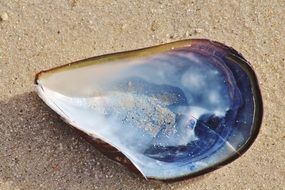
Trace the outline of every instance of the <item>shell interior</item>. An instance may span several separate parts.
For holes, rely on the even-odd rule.
[[[241,55],[223,45],[205,40],[194,40],[173,43],[151,48],[93,58],[40,73],[36,80],[37,90],[41,98],[68,123],[92,137],[100,139],[108,143],[123,153],[146,178],[165,179],[172,179],[199,173],[217,167],[228,160],[241,154],[254,140],[260,127],[262,105],[256,78],[251,68]]]

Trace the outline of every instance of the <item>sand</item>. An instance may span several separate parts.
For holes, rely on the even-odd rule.
[[[230,1],[225,0],[208,2],[180,0],[174,1],[134,1],[120,0],[116,1],[96,0],[48,0],[44,1],[34,0],[0,0],[0,15],[4,16],[0,22],[0,190],[17,189],[29,190],[38,189],[123,189],[197,189],[285,189],[285,107],[284,103],[285,87],[284,83],[285,57],[285,2],[281,0],[263,1],[238,0]],[[251,148],[240,158],[228,165],[208,174],[192,179],[168,184],[145,180],[106,158],[70,128],[36,96],[33,83],[34,75],[41,70],[98,55],[140,48],[188,38],[208,38],[222,42],[237,49],[251,62],[258,76],[263,96],[265,113],[260,134]]]

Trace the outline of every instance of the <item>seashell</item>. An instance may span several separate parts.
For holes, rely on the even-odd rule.
[[[257,137],[261,124],[263,111],[262,100],[257,79],[253,69],[243,56],[233,49],[220,43],[202,39],[180,41],[143,49],[100,56],[79,61],[38,73],[35,80],[37,92],[44,102],[68,123],[80,131],[92,141],[99,150],[114,160],[140,173],[146,178],[161,180],[174,180],[192,177],[214,170],[234,160],[243,154],[251,145]]]

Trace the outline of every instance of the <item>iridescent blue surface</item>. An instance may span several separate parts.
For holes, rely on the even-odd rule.
[[[212,155],[226,143],[234,133],[237,127],[240,134],[241,125],[247,125],[250,130],[253,113],[253,102],[251,90],[249,85],[244,89],[241,85],[250,83],[245,73],[241,72],[240,68],[222,59],[217,63],[213,57],[206,57],[196,54],[195,58],[204,65],[202,65],[180,54],[180,52],[189,54],[189,51],[178,50],[174,53],[171,53],[171,57],[157,58],[150,60],[157,64],[136,66],[135,69],[130,69],[127,71],[138,77],[142,73],[149,73],[143,77],[147,80],[137,77],[126,78],[122,81],[117,82],[114,86],[124,91],[128,90],[128,82],[132,81],[132,84],[135,88],[134,93],[142,95],[159,97],[162,93],[173,94],[178,99],[167,107],[176,114],[176,126],[187,117],[183,112],[187,107],[196,106],[211,110],[197,118],[193,117],[193,121],[189,123],[189,128],[193,128],[197,139],[186,144],[169,146],[161,145],[156,141],[168,141],[169,139],[164,137],[164,127],[159,131],[154,138],[152,144],[142,153],[147,156],[165,162],[188,162],[190,163],[201,160]],[[221,79],[219,84],[211,83],[211,78],[207,75],[198,82],[197,86],[193,85],[188,86],[181,84],[181,77],[188,74],[191,75],[193,70],[200,74],[209,74],[209,69],[216,71],[221,68],[220,73],[216,73]],[[213,102],[209,102],[208,97],[207,89],[212,87],[218,88],[224,102],[229,103],[229,107],[223,116],[219,116],[214,113],[217,106]],[[160,75],[168,77],[167,85],[163,84],[154,84],[158,81],[166,80]],[[167,70],[163,69],[159,75],[158,71],[162,68],[168,68],[173,66],[176,67]],[[183,130],[180,134],[175,136],[174,139],[179,139],[183,134]],[[181,107],[185,107],[180,112],[176,109]],[[246,114],[241,115],[244,109],[247,109]],[[234,79],[238,73],[238,82]],[[248,135],[249,131],[246,130],[244,136]],[[156,81],[151,83],[145,80]],[[240,89],[244,92],[242,95]],[[217,104],[223,104],[221,101]],[[207,84],[203,84],[206,80]],[[246,100],[246,107],[244,104]]]

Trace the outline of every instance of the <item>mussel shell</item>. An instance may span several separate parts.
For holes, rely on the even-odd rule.
[[[216,169],[234,160],[240,156],[252,145],[258,134],[261,124],[263,111],[262,100],[257,78],[252,67],[245,59],[242,55],[233,49],[220,43],[202,39],[196,39],[194,40],[187,40],[131,51],[104,55],[83,60],[41,72],[36,75],[35,82],[40,97],[53,109],[62,116],[65,121],[73,126],[80,131],[103,153],[112,159],[122,164],[135,171],[141,171],[146,178],[152,178],[162,180],[175,180],[193,177]],[[178,150],[172,141],[168,144],[160,146],[154,145],[143,152],[150,158],[163,163],[187,163],[191,162],[195,163],[216,154],[221,149],[226,149],[225,144],[232,149],[228,156],[222,157],[216,156],[215,160],[200,168],[195,165],[184,171],[178,175],[179,171],[171,175],[155,173],[155,175],[150,175],[143,173],[136,163],[125,156],[125,152],[121,152],[120,147],[110,145],[110,141],[107,143],[95,135],[83,130],[72,122],[72,118],[64,117],[60,112],[47,98],[43,89],[49,85],[49,81],[53,76],[82,68],[94,67],[96,65],[107,64],[115,62],[134,62],[141,60],[153,61],[157,59],[162,62],[167,62],[167,58],[156,57],[162,55],[167,55],[169,59],[181,59],[178,54],[189,55],[189,53],[200,60],[196,62],[199,67],[200,62],[209,62],[209,71],[213,65],[221,73],[225,79],[226,87],[228,96],[225,95],[225,99],[230,99],[231,111],[226,112],[227,115],[222,128],[220,122],[219,117],[205,114],[194,119],[195,125],[204,126],[195,130],[196,136],[199,132],[199,138],[211,138],[215,139],[215,143],[208,143],[196,144],[196,146],[209,146],[209,148],[204,148],[197,149],[189,143],[181,148],[189,147],[187,151],[197,152],[192,154],[196,157],[188,157],[184,154],[181,156],[172,156],[175,152],[180,151],[181,147]],[[185,97],[184,93],[178,88],[167,85],[152,85],[151,83],[137,79],[129,78],[132,85],[143,86],[142,90],[136,88],[135,93],[144,94],[148,91],[147,96],[160,96],[159,92],[164,91],[175,94],[174,98],[176,102],[174,107],[179,104],[184,105],[189,96]],[[160,66],[156,67],[157,71],[152,71],[148,68],[136,66],[140,72],[145,72],[146,75],[159,72],[159,69],[166,69]],[[123,90],[128,90],[126,85],[120,81],[116,82],[112,81],[115,87]],[[59,85],[52,90],[59,91],[63,86]],[[220,130],[217,138],[214,138],[216,132],[212,133],[212,131]],[[208,126],[215,126],[209,133]],[[83,94],[79,92],[75,92],[77,97]],[[191,61],[188,56],[185,61],[191,63]],[[102,81],[95,80],[96,84]],[[206,88],[201,91],[208,92]],[[154,134],[158,137],[158,131]],[[235,143],[236,140],[241,144]],[[62,79],[66,76],[63,74]],[[53,80],[52,84],[56,84]],[[72,83],[64,85],[72,85]],[[121,95],[116,96],[121,98]]]

